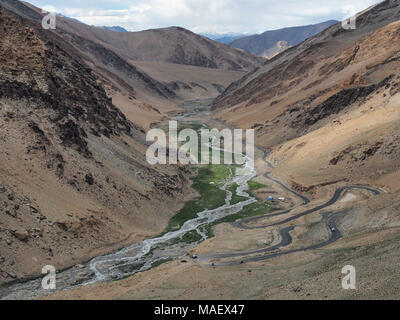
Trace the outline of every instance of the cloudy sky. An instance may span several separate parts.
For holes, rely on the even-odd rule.
[[[137,31],[147,29],[174,26],[180,26],[199,33],[258,33],[269,30],[292,26],[311,24],[333,19],[341,20],[378,2],[377,0],[282,0],[114,0],[110,1],[102,0],[27,0],[33,4],[49,11],[60,13],[78,19],[86,24],[101,26],[110,26],[119,25],[130,31]]]

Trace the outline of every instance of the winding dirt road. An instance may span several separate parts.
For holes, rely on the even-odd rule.
[[[224,253],[204,256],[199,258],[199,262],[206,263],[205,266],[229,266],[270,259],[280,256],[302,251],[318,249],[326,246],[340,239],[342,235],[337,226],[337,221],[349,212],[345,210],[337,213],[333,211],[322,213],[322,222],[326,222],[326,227],[330,233],[329,239],[320,242],[304,248],[298,248],[281,251],[281,249],[289,246],[294,241],[289,233],[295,229],[294,225],[283,227],[278,230],[280,237],[280,243],[258,250]],[[58,289],[63,290],[73,288],[92,281],[92,279],[100,280],[91,267],[97,263],[105,263],[104,271],[115,270],[114,262],[117,262],[116,267],[126,267],[118,262],[125,261],[129,262],[126,266],[130,268],[126,273],[131,275],[135,273],[135,270],[144,271],[144,267],[151,266],[152,260],[146,260],[142,267],[136,265],[138,260],[147,256],[154,244],[178,236],[174,233],[167,239],[161,238],[148,239],[138,244],[134,244],[116,253],[96,258],[81,268],[74,267],[58,274]],[[234,223],[236,227],[244,229],[262,229],[280,226],[296,220],[302,217],[329,207],[337,202],[345,190],[356,189],[368,191],[376,195],[381,194],[379,190],[365,186],[343,186],[337,189],[331,199],[325,203],[274,223],[266,225],[249,226],[248,223],[268,218],[286,215],[290,214],[294,209],[310,204],[310,199],[286,186],[283,182],[270,176],[271,172],[266,172],[264,177],[279,185],[285,190],[301,200],[302,205],[283,211],[245,219]],[[27,282],[10,284],[0,289],[0,299],[27,298],[36,298],[47,293],[41,290],[41,279],[37,278]],[[202,219],[207,218],[205,223],[211,223],[228,215],[227,210],[232,214],[239,212],[246,205],[250,204],[254,201],[249,194],[248,200],[235,205],[226,204],[220,208],[204,211],[203,215],[200,213],[198,218],[186,222],[179,232],[185,232],[197,229],[197,225],[192,226],[193,222],[200,223]],[[267,160],[268,152],[262,148],[257,147],[263,154],[262,158],[271,170],[275,167]],[[243,183],[257,174],[255,172],[243,177]],[[231,259],[226,261],[211,262],[216,259]],[[239,195],[246,196],[243,185],[243,191],[239,191]]]
[[[326,221],[326,226],[331,234],[330,239],[307,247],[288,250],[286,251],[280,251],[280,249],[286,247],[292,243],[292,238],[289,233],[296,227],[293,225],[279,230],[281,240],[280,243],[260,250],[239,252],[217,254],[200,257],[199,261],[204,262],[209,262],[216,259],[226,259],[238,257],[245,257],[240,260],[232,260],[224,262],[212,262],[205,265],[214,267],[223,266],[229,266],[265,260],[297,252],[302,252],[322,248],[331,244],[340,239],[342,235],[337,225],[337,221],[348,213],[348,210],[344,210],[338,213],[330,212],[322,214],[322,221]],[[287,224],[300,218],[329,207],[336,203],[341,197],[345,190],[356,189],[368,191],[376,195],[380,195],[382,191],[366,186],[352,185],[350,186],[343,186],[337,189],[331,199],[325,203],[312,208],[278,222],[266,225],[250,226],[247,223],[256,221],[267,218],[286,215],[293,211],[295,208],[272,214],[269,214],[243,219],[232,224],[236,227],[249,230],[254,229],[262,229]],[[266,172],[264,177],[275,183],[279,184],[282,188],[299,198],[303,201],[302,207],[310,203],[310,199],[291,189],[281,181],[270,177],[271,172]],[[274,169],[272,163],[267,160],[268,152],[264,149],[257,147],[263,154],[263,159],[270,169]]]

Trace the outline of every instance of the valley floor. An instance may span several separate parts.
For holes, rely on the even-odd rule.
[[[398,281],[400,275],[395,261],[399,261],[400,253],[398,244],[400,227],[398,212],[400,205],[400,196],[398,192],[388,193],[378,190],[379,195],[364,189],[349,189],[343,191],[337,201],[331,205],[306,215],[284,222],[287,218],[294,217],[307,210],[320,206],[330,199],[340,184],[320,188],[310,203],[303,204],[304,200],[263,176],[271,170],[264,159],[264,153],[258,149],[256,157],[256,164],[258,176],[255,180],[267,187],[254,192],[261,202],[269,195],[285,197],[285,202],[281,204],[283,210],[293,208],[287,215],[279,216],[273,215],[245,222],[241,225],[236,223],[222,223],[214,227],[214,237],[208,239],[189,251],[186,258],[166,262],[154,268],[119,281],[99,283],[82,287],[69,291],[62,291],[48,297],[52,299],[397,299],[400,292]],[[342,285],[342,268],[349,264],[356,268],[357,275],[356,290],[343,290]],[[274,255],[256,253],[237,258],[228,256],[242,252],[265,251],[275,247],[269,254]],[[288,235],[291,240],[281,248],[283,229],[289,229]],[[198,120],[207,121],[212,127],[218,124],[208,120],[211,113],[206,111]],[[260,261],[241,263],[233,263],[250,257]],[[217,253],[225,253],[228,257],[209,257]],[[332,238],[336,238],[328,245],[318,246]],[[329,224],[334,220],[336,230]],[[301,250],[313,246],[313,250]],[[292,250],[291,254],[281,254]]]

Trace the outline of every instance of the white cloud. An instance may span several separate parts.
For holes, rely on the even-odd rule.
[[[181,26],[197,32],[211,32],[215,33],[236,32],[251,33],[291,26],[316,23],[331,19],[343,19],[348,16],[350,11],[358,12],[380,1],[376,0],[352,0],[350,9],[349,0],[332,0],[323,2],[319,0],[232,0],[139,0],[132,1],[128,0],[92,0],[86,1],[76,0],[62,1],[31,0],[32,4],[42,7],[51,8],[57,12],[80,20],[85,23],[97,25],[119,25],[131,31],[172,26]]]

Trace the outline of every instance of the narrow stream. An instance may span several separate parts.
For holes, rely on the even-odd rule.
[[[245,162],[243,166],[243,170],[239,170],[241,174],[234,176],[231,174],[229,181],[220,188],[226,192],[225,204],[215,209],[202,211],[198,213],[196,218],[186,221],[179,230],[169,232],[160,237],[145,240],[125,248],[113,254],[98,257],[89,262],[89,268],[94,272],[95,278],[84,284],[86,284],[113,279],[120,279],[151,268],[153,263],[163,260],[180,258],[186,255],[189,250],[201,242],[208,238],[204,231],[204,227],[225,217],[242,211],[244,207],[256,202],[255,198],[250,196],[246,191],[248,188],[248,182],[257,175],[254,167],[252,167],[253,161],[248,156],[239,154],[244,158]],[[201,240],[195,243],[188,244],[179,242],[175,245],[173,240],[180,239],[187,233],[192,231],[196,231],[201,236]],[[239,196],[249,199],[231,206],[232,193],[227,188],[234,183],[238,185],[236,192]],[[215,150],[220,151],[226,151],[214,145],[217,143],[211,143],[210,147]]]
[[[149,239],[133,244],[114,253],[96,257],[84,265],[76,266],[61,272],[57,273],[57,291],[70,289],[80,286],[106,281],[118,280],[152,268],[153,264],[168,259],[182,259],[192,249],[207,238],[206,227],[211,224],[222,219],[227,216],[238,213],[245,207],[257,201],[247,193],[249,181],[256,176],[256,171],[253,166],[254,162],[247,155],[239,154],[244,159],[244,165],[237,172],[235,177],[232,172],[228,180],[220,189],[226,192],[225,204],[215,209],[199,212],[196,218],[186,221],[179,230],[169,232],[159,237]],[[40,278],[20,283],[16,283],[0,288],[0,299],[30,299],[44,296],[53,293],[42,289]],[[236,194],[248,199],[244,201],[231,206],[232,194],[227,188],[236,182],[237,186]],[[193,243],[185,243],[180,240],[186,233],[196,231],[201,237],[200,241]],[[218,142],[213,138],[209,148],[219,151],[226,151],[215,144]]]

